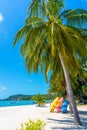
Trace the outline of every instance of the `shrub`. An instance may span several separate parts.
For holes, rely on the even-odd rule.
[[[43,130],[44,126],[45,126],[45,122],[41,120],[33,121],[34,120],[30,120],[26,122],[20,125],[22,126],[18,129],[15,130]]]
[[[45,97],[43,95],[39,94],[34,96],[33,95],[32,100],[35,100],[37,102],[38,106],[42,106],[45,102]]]

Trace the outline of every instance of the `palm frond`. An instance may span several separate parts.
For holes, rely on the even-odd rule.
[[[78,26],[76,27],[83,26],[87,21],[87,11],[82,9],[77,9],[73,10],[67,10],[63,11],[60,15],[60,19],[61,17],[64,21],[64,18],[66,20],[65,24],[67,25],[74,26]]]
[[[49,14],[50,15],[57,16],[61,9],[64,7],[63,0],[49,0],[47,3],[47,7]]]
[[[25,36],[28,31],[28,29],[29,31],[31,27],[29,26],[25,26],[17,32],[15,36],[15,39],[13,45],[14,46],[23,39],[24,39]]]
[[[32,2],[29,7],[28,9],[29,11],[29,16],[38,16],[38,8],[40,0],[32,0]]]

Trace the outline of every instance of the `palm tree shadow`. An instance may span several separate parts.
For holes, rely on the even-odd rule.
[[[86,126],[86,130],[87,128],[86,124],[87,126],[87,111],[81,111],[80,109],[79,114],[81,118],[81,121],[83,126]]]
[[[80,114],[87,116],[87,111],[83,111],[79,110],[79,114],[82,115]]]
[[[53,130],[57,130],[60,129],[64,130],[62,129],[67,130],[71,128],[65,128],[64,125],[72,124],[73,122],[74,121],[70,120],[70,118],[65,119],[61,120],[59,118],[59,120],[51,118],[47,118],[48,122],[52,124],[52,123],[55,124],[56,123],[61,124],[61,128],[60,126],[55,126],[50,128]],[[62,128],[62,126],[63,126],[63,127]]]
[[[50,128],[53,130],[59,130],[57,129],[62,130],[74,130],[72,129],[79,130],[86,130],[87,128],[87,111],[79,111],[80,119],[81,117],[82,126],[74,125],[74,117],[69,116],[62,120],[58,119],[48,118],[47,117],[48,123],[58,124],[62,124],[58,126],[58,125]],[[65,126],[65,127],[64,128],[64,126]]]

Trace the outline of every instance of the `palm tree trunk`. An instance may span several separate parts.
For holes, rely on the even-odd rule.
[[[72,116],[73,116],[73,112],[71,102],[69,102],[69,107],[71,115]]]
[[[67,88],[66,89],[67,94],[67,98],[69,101],[69,107],[71,115],[72,117],[73,115],[72,106],[69,98]]]
[[[65,77],[66,84],[67,88],[68,95],[70,100],[71,107],[74,115],[74,120],[75,124],[80,125],[82,125],[80,119],[77,109],[77,107],[74,99],[74,95],[72,89],[70,80],[68,72],[64,63],[63,57],[62,57],[60,53],[59,52],[59,57],[62,65]]]

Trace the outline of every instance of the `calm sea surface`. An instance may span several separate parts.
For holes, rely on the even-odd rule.
[[[16,101],[0,101],[0,107],[4,107],[13,106],[17,106],[30,105],[36,104],[36,102],[32,100],[20,100]],[[47,100],[45,101],[48,103],[51,101]]]
[[[5,107],[12,106],[16,106],[29,105],[35,104],[36,103],[32,100],[23,100],[19,101],[0,101],[0,107]]]

